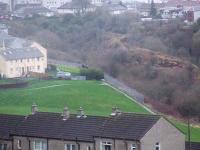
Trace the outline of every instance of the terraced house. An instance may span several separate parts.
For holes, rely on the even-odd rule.
[[[45,71],[47,67],[47,50],[37,43],[28,41],[8,35],[7,33],[0,33],[0,75],[1,77],[12,78],[25,76],[30,72],[45,73]]]
[[[79,109],[77,114],[70,114],[67,108],[61,113],[37,112],[37,108],[35,104],[32,108],[32,114],[25,116],[8,115],[2,114],[0,116],[0,149],[3,150],[185,150],[185,136],[175,127],[169,122],[161,116],[144,114],[124,113],[117,110],[119,109],[113,109],[113,111],[109,117],[95,116],[86,116],[81,108]]]

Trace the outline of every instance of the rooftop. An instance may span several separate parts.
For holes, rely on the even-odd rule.
[[[70,2],[66,3],[57,9],[82,9],[83,7],[80,2],[76,1],[77,0],[73,0]],[[91,8],[96,7],[94,5],[88,2],[85,4],[84,4],[87,8]]]
[[[0,123],[4,122],[7,117],[7,124],[10,124],[9,122],[11,119],[11,124],[19,125],[17,127],[13,127],[12,134],[15,135],[33,137],[47,138],[67,140],[75,140],[91,142],[94,141],[94,137],[101,137],[121,139],[134,140],[140,140],[140,138],[144,136],[147,131],[160,119],[160,116],[156,115],[141,114],[127,113],[122,113],[118,115],[114,116],[107,117],[97,116],[89,116],[82,118],[78,118],[76,114],[71,114],[68,119],[64,120],[60,113],[38,112],[27,117],[21,116],[19,122],[18,118],[13,121],[12,119],[16,117],[14,116],[0,115]],[[2,125],[0,132],[7,131],[7,127]],[[7,135],[11,132],[8,132]]]
[[[14,60],[23,59],[36,58],[43,57],[43,55],[39,49],[35,48],[28,47],[26,48],[17,48],[15,49],[9,48],[5,50],[0,50],[0,55],[7,60]]]

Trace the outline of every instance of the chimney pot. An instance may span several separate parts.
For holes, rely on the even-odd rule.
[[[70,113],[68,107],[65,107],[62,114],[63,120],[67,120],[70,116]]]
[[[117,107],[113,107],[112,110],[112,114],[111,112],[110,116],[117,116],[121,114],[122,113],[120,109]]]
[[[38,108],[36,104],[34,102],[31,109],[32,115],[33,115],[37,113],[38,112]]]
[[[77,118],[86,118],[88,116],[86,116],[82,107],[81,107],[78,109]]]

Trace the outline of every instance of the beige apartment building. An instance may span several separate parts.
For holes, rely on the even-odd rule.
[[[4,46],[5,47],[0,48],[0,73],[1,77],[9,78],[13,78],[27,76],[29,72],[45,73],[45,71],[47,67],[47,50],[37,43],[32,43],[31,45],[27,47],[17,48],[8,48]]]

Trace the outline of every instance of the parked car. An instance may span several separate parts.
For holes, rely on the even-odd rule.
[[[60,71],[58,72],[57,73],[56,77],[60,79],[65,79],[70,80],[71,78],[71,73],[67,72]]]

